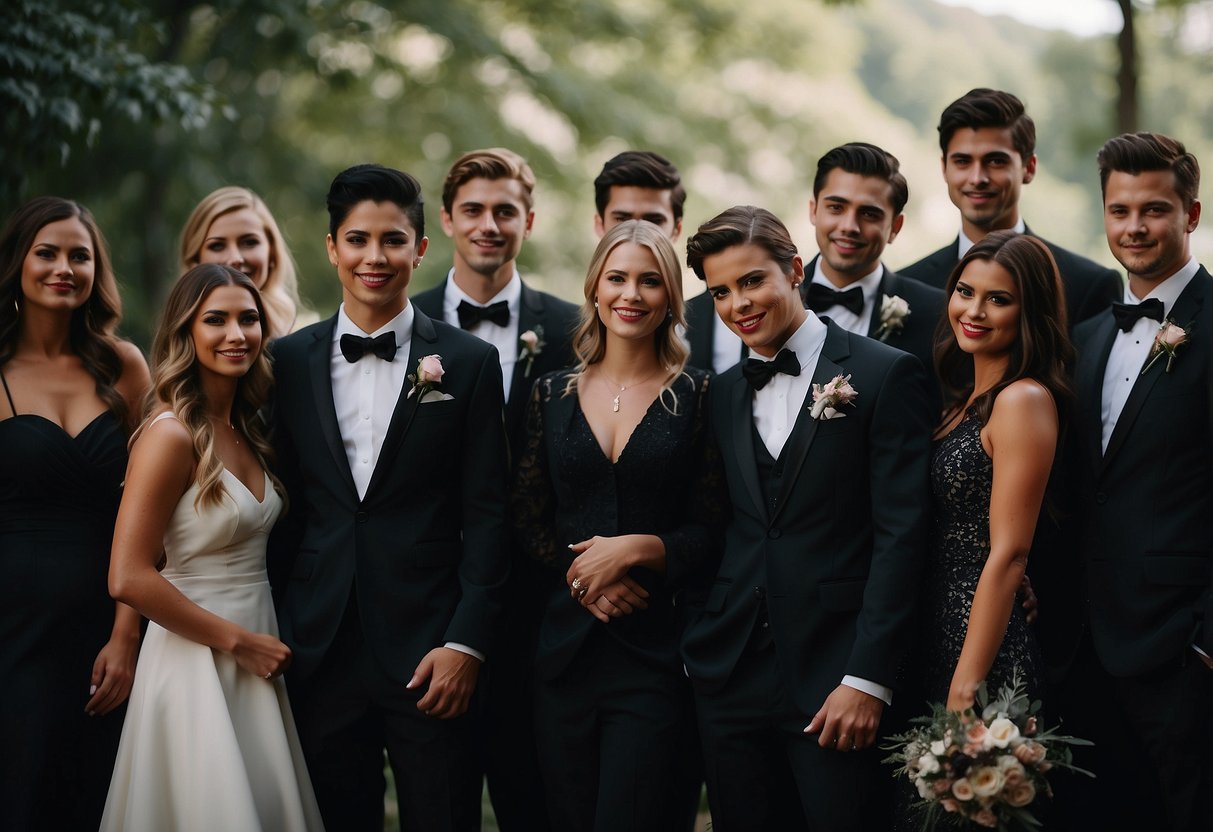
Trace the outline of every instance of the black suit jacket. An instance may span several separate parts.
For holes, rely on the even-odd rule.
[[[1165,355],[1136,380],[1113,430],[1106,453],[1101,452],[1101,409],[1103,378],[1117,327],[1110,311],[1082,325],[1074,335],[1080,352],[1076,375],[1078,410],[1074,427],[1084,484],[1082,501],[1089,509],[1083,542],[1091,635],[1102,664],[1114,676],[1140,675],[1187,660],[1192,643],[1213,655],[1213,469],[1213,277],[1202,267],[1174,304],[1169,319],[1189,330],[1189,343],[1181,346],[1169,372]]]
[[[439,354],[446,372],[438,389],[454,398],[421,403],[406,380],[391,420],[365,497],[360,500],[350,472],[333,401],[330,360],[336,316],[277,340],[273,346],[276,387],[274,422],[277,457],[291,503],[286,524],[275,532],[275,575],[288,578],[278,593],[282,638],[294,651],[292,674],[305,679],[320,665],[354,592],[363,636],[389,678],[406,684],[425,652],[451,641],[488,653],[501,606],[501,589],[507,577],[506,460],[500,368],[495,348],[416,310],[409,359],[412,368],[424,355]]]
[[[688,623],[681,648],[686,668],[697,685],[710,692],[726,685],[754,629],[764,593],[783,682],[799,709],[811,716],[848,674],[892,688],[916,610],[916,594],[926,550],[929,438],[933,421],[922,366],[913,356],[827,323],[828,333],[812,382],[823,384],[838,375],[849,375],[858,396],[843,418],[815,421],[810,417],[811,391],[783,451],[783,488],[771,512],[764,499],[755,457],[751,390],[738,366],[719,376],[712,384],[711,422],[722,455],[733,515],[726,533],[722,558],[707,593],[697,599],[688,594]]]
[[[548,372],[570,366],[574,359],[571,347],[571,337],[579,322],[580,311],[577,306],[551,295],[532,288],[523,281],[519,315],[518,335],[531,330],[541,334],[544,345],[532,362],[521,360],[515,364],[511,384],[510,394],[505,406],[505,421],[512,461],[519,458],[525,438],[525,413],[533,384],[542,375]],[[433,320],[444,321],[444,299],[448,279],[410,299],[417,307]]]
[[[1071,331],[1080,322],[1108,309],[1111,303],[1122,300],[1124,284],[1119,274],[1086,258],[1066,250],[1042,238],[1053,255],[1063,282],[1069,323]],[[900,274],[916,279],[940,289],[945,289],[950,274],[959,261],[959,238],[950,244],[915,263],[902,269]],[[1030,228],[1025,228],[1025,233],[1033,234]]]

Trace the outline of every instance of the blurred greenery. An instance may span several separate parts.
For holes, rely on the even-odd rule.
[[[109,238],[124,291],[127,333],[145,345],[161,300],[175,274],[177,235],[194,202],[221,184],[243,184],[261,193],[279,220],[299,264],[304,299],[326,315],[340,296],[324,251],[324,194],[334,173],[351,164],[374,160],[413,172],[427,189],[430,254],[415,279],[420,289],[442,279],[452,251],[438,224],[438,195],[445,170],[461,151],[504,144],[527,156],[538,177],[535,230],[519,261],[527,280],[566,297],[575,297],[592,245],[592,180],[606,158],[630,146],[658,150],[679,164],[689,191],[685,233],[722,209],[742,201],[765,205],[784,218],[807,254],[815,249],[806,210],[814,161],[827,148],[847,140],[874,140],[899,157],[912,187],[906,227],[885,258],[896,269],[954,237],[957,220],[939,173],[935,126],[941,107],[973,86],[1002,87],[1022,96],[1038,125],[1040,173],[1024,194],[1024,212],[1034,229],[1113,266],[1103,241],[1093,155],[1115,124],[1115,37],[1083,39],[924,0],[756,0],[742,7],[728,0],[312,0],[9,0],[0,12],[0,102],[5,103],[0,213],[41,192],[74,197],[93,208]],[[1201,158],[1213,159],[1213,44],[1208,1],[1137,15],[1142,74],[1142,127],[1179,135]],[[1213,228],[1197,234],[1197,254],[1213,255]]]

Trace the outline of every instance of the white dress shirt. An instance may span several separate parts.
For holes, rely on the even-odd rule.
[[[867,336],[874,311],[879,305],[878,291],[884,271],[883,265],[878,263],[875,270],[849,285],[847,289],[857,286],[861,289],[865,305],[858,315],[838,303],[819,313],[828,317],[843,329],[858,335]],[[811,282],[823,285],[833,290],[839,291],[838,287],[833,284],[824,273],[822,267],[822,258],[818,256]]]
[[[963,258],[976,243],[968,238],[962,229],[959,233],[958,260]],[[1022,234],[1026,232],[1026,222],[1021,216],[1010,230],[1018,234]]]
[[[773,457],[778,458],[802,410],[810,408],[812,379],[825,342],[827,327],[812,311],[808,311],[806,320],[789,339],[783,347],[794,352],[801,366],[801,374],[795,377],[782,373],[776,374],[766,386],[753,392],[752,412],[757,431],[764,444]],[[862,678],[847,675],[841,680],[842,684],[880,699],[891,705],[893,690]],[[759,360],[771,360],[755,353],[750,357]]]
[[[1152,319],[1142,317],[1126,332],[1118,329],[1109,356],[1104,375],[1101,396],[1102,449],[1106,452],[1112,433],[1132,388],[1148,359],[1160,324]],[[1193,257],[1184,267],[1157,285],[1145,298],[1139,299],[1134,296],[1126,282],[1123,301],[1128,304],[1137,304],[1146,299],[1157,298],[1164,304],[1164,320],[1169,317],[1175,302],[1199,269],[1199,262]],[[1182,326],[1185,322],[1175,322]]]
[[[460,326],[457,309],[462,300],[474,306],[484,307],[500,301],[506,301],[510,315],[509,325],[502,327],[490,321],[481,321],[466,331],[495,346],[498,352],[501,367],[505,402],[509,400],[513,371],[518,359],[521,292],[523,286],[517,270],[505,287],[485,304],[472,299],[453,280],[453,267],[448,274],[444,292],[443,313],[446,322],[456,327]]]
[[[718,314],[713,314],[713,350],[712,363],[713,369],[716,374],[722,373],[736,365],[744,355],[748,355],[748,351],[743,352],[744,344],[738,335],[732,331]]]

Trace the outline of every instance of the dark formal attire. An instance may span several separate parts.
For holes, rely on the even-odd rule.
[[[539,566],[515,547],[511,559],[511,573],[493,662],[481,670],[478,735],[487,784],[497,823],[502,832],[543,832],[548,826],[532,717],[534,652],[543,598],[538,589]],[[579,321],[579,307],[533,288],[519,279],[519,294],[505,327],[488,323],[469,329],[474,333],[487,328],[490,336],[499,334],[491,328],[496,326],[515,347],[510,355],[498,352],[510,381],[505,406],[505,427],[513,467],[517,464],[525,444],[525,413],[534,382],[543,374],[572,365],[571,337]],[[458,325],[457,302],[451,295],[456,288],[449,279],[412,299],[416,307],[433,319]],[[530,330],[542,339],[542,347],[532,356],[519,337]]]
[[[1064,286],[1068,319],[1071,329],[1078,323],[1108,309],[1111,303],[1120,299],[1123,288],[1123,281],[1117,272],[1062,248],[1046,240],[1042,240],[1053,254]],[[960,259],[959,239],[900,271],[902,275],[918,280],[940,289],[946,288],[948,278]],[[1024,233],[1032,234],[1031,228],[1025,228]]]
[[[709,292],[703,292],[687,301],[685,305],[687,328],[686,336],[690,350],[689,365],[717,373],[721,373],[733,366],[748,353],[739,337],[725,326],[719,323],[713,300]]]
[[[682,654],[695,691],[714,827],[719,831],[780,829],[868,830],[886,824],[892,779],[879,763],[884,753],[875,748],[847,754],[824,748],[802,730],[841,683],[889,699],[914,616],[927,535],[926,489],[931,415],[923,368],[913,356],[821,321],[812,314],[788,342],[806,380],[822,385],[846,375],[858,396],[834,418],[812,418],[812,393],[791,394],[797,389],[781,374],[755,393],[738,366],[713,382],[710,420],[721,449],[733,511],[721,561],[704,593],[689,594]]]
[[[1087,510],[1080,546],[1085,572],[1078,594],[1082,614],[1068,642],[1074,647],[1060,688],[1073,731],[1097,742],[1076,759],[1096,771],[1096,781],[1080,784],[1079,802],[1066,817],[1088,817],[1115,825],[1148,820],[1123,813],[1144,809],[1151,826],[1177,830],[1213,829],[1213,720],[1213,672],[1202,663],[1193,647],[1213,655],[1213,390],[1213,277],[1192,261],[1187,267],[1156,286],[1150,296],[1163,299],[1165,319],[1189,331],[1172,362],[1165,355],[1144,369],[1158,324],[1144,319],[1122,332],[1110,311],[1082,325],[1074,334],[1078,348],[1075,464],[1080,467],[1080,502]]]
[[[553,829],[562,830],[671,830],[685,823],[684,799],[672,783],[688,741],[690,690],[677,652],[680,630],[674,598],[679,587],[717,552],[720,528],[726,513],[721,469],[705,425],[708,373],[688,368],[648,409],[615,462],[605,457],[574,392],[564,395],[571,370],[545,375],[536,386],[529,413],[527,447],[519,468],[512,512],[520,545],[543,565],[544,611],[537,654],[536,725]],[[665,575],[637,567],[628,573],[649,592],[648,607],[601,624],[570,595],[564,577],[574,556],[566,546],[598,535],[612,537],[629,534],[653,534],[661,537],[666,553]]]
[[[113,413],[103,412],[74,437],[43,416],[17,413],[0,422],[0,560],[9,589],[0,610],[0,732],[4,749],[0,766],[0,828],[15,832],[98,828],[116,753],[126,706],[105,716],[89,717],[85,712],[94,660],[111,635],[116,607],[106,591],[110,549],[127,458],[125,434]]]
[[[483,656],[492,649],[508,567],[505,513],[506,465],[501,374],[496,351],[476,338],[430,318],[410,304],[386,329],[397,337],[396,365],[369,354],[348,363],[335,335],[354,326],[343,313],[275,341],[275,444],[291,506],[272,543],[282,637],[294,652],[288,687],[313,784],[328,829],[382,829],[384,747],[394,770],[402,828],[478,830],[480,779],[471,744],[469,717],[435,720],[415,708],[427,688],[405,689],[420,661],[433,648],[444,646]],[[433,390],[418,389],[420,359],[439,355],[445,373]],[[406,368],[414,377],[395,376]]]

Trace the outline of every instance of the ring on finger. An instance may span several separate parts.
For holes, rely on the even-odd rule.
[[[584,594],[583,586],[580,578],[574,578],[571,583],[571,587],[573,590],[582,592]]]

